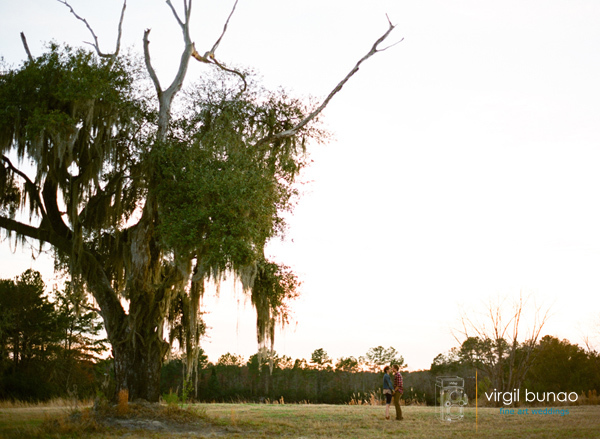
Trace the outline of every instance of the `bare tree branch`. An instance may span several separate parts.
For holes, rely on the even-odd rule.
[[[33,57],[28,46],[28,44],[24,33],[22,31],[20,34],[22,42],[24,46],[24,48],[28,56],[29,61],[33,61]]]
[[[163,90],[161,86],[153,66],[150,56],[150,42],[147,36],[151,33],[149,28],[144,33],[144,60],[146,64],[146,68],[155,87],[159,102],[158,125],[158,137],[164,136],[167,130],[170,116],[171,103],[183,84],[189,63],[190,58],[194,50],[194,47],[190,37],[190,15],[192,11],[192,0],[183,0],[185,22],[183,22],[170,0],[166,2],[178,23],[181,28],[185,45],[179,64],[179,68],[172,83],[167,89]]]
[[[301,129],[317,117],[322,112],[332,99],[342,88],[348,81],[359,69],[362,63],[377,53],[384,51],[393,46],[403,41],[403,39],[392,45],[382,49],[378,47],[389,35],[395,27],[388,18],[388,22],[389,26],[387,31],[375,42],[369,52],[359,60],[351,71],[346,76],[329,94],[319,107],[318,107],[305,118],[292,128],[266,137],[258,141],[257,144],[258,145],[293,136]]]
[[[244,85],[240,91],[242,94],[247,88],[247,82],[245,76],[240,72],[234,69],[231,69],[223,65],[223,64],[216,60],[214,53],[208,52],[203,56],[198,53],[196,49],[194,44],[192,44],[192,51],[191,56],[201,62],[216,65],[221,69],[228,72],[232,73],[240,77]]]
[[[206,63],[213,64],[223,70],[234,74],[240,77],[243,83],[243,87],[240,91],[242,94],[247,88],[247,82],[245,76],[240,72],[234,69],[230,69],[216,59],[215,53],[220,43],[226,32],[230,20],[235,11],[238,1],[236,0],[230,13],[224,25],[223,30],[221,34],[213,46],[211,50],[206,52],[204,55],[200,55],[197,51],[193,43],[193,49],[191,55],[196,59],[201,62]]]
[[[179,69],[172,83],[167,90],[162,90],[150,61],[149,44],[148,35],[151,29],[147,29],[144,34],[144,49],[146,64],[159,93],[159,95],[164,93],[175,94],[181,88],[187,69],[189,58],[192,54],[193,50],[193,45],[189,33],[189,28],[192,0],[184,0],[184,17],[185,21],[182,21],[170,0],[165,0],[182,30],[185,44],[185,48],[181,58]]]
[[[504,305],[506,300],[490,301],[485,311],[485,321],[480,321],[467,317],[466,312],[462,312],[460,320],[463,328],[462,334],[468,339],[470,332],[475,334],[475,338],[487,357],[483,364],[485,370],[495,387],[500,390],[509,390],[520,387],[536,355],[536,348],[541,332],[549,317],[550,308],[543,311],[541,306],[535,306],[533,310],[533,316],[528,318],[527,306],[528,298],[521,295],[507,309]],[[523,334],[523,322],[531,323],[532,327]],[[461,345],[465,342],[454,336]],[[489,327],[485,324],[486,320],[491,326]],[[503,316],[507,317],[506,321]]]
[[[236,70],[227,68],[227,67],[222,64],[215,59],[212,59],[213,63],[223,70],[234,74],[240,77],[240,78],[243,82],[244,85],[240,91],[240,93],[243,93],[247,88],[247,82],[245,76],[240,72]]]
[[[214,58],[214,54],[224,35],[227,29],[230,20],[236,8],[238,1],[239,0],[236,0],[230,13],[224,25],[224,27],[222,33],[218,39],[213,46],[209,53],[209,57],[211,54]]]
[[[223,31],[215,43],[210,51],[206,51],[204,55],[200,55],[197,51],[194,44],[192,56],[201,62],[211,63],[211,60],[215,60],[215,53],[221,41],[224,36],[228,26],[230,20],[237,6],[238,0],[236,0],[230,13],[224,25]],[[223,68],[221,64],[215,63],[222,68]],[[238,73],[231,70],[227,70],[231,72]]]
[[[153,67],[151,61],[149,50],[149,43],[148,36],[151,30],[152,29],[146,29],[144,32],[143,43],[144,55],[145,63],[146,67],[156,89],[159,99],[162,93],[162,89],[158,78],[156,72]]]
[[[177,12],[172,4],[170,0],[166,0],[167,5],[169,6],[172,11],[173,14],[180,26],[184,27],[184,24],[179,17],[179,16]],[[184,7],[185,5],[185,0],[184,2]]]
[[[192,13],[192,0],[183,0],[183,15],[185,19],[185,22],[180,19],[178,14],[170,0],[167,0],[167,4],[173,13],[177,22],[183,28],[188,27],[190,22],[190,17]]]
[[[57,0],[58,2],[63,4],[69,8],[71,12],[76,18],[84,23],[90,32],[94,40],[94,43],[87,42],[85,43],[94,47],[97,53],[100,57],[109,58],[113,60],[117,57],[120,50],[120,45],[122,33],[122,27],[126,6],[126,0],[124,0],[118,27],[118,31],[115,52],[111,54],[103,53],[100,49],[98,38],[90,25],[86,19],[78,15],[70,4],[65,0]]]
[[[47,229],[43,229],[39,227],[35,227],[0,215],[0,227],[8,231],[14,232],[18,235],[25,236],[36,240],[42,243],[48,243],[66,253],[72,249],[72,242],[61,237]]]
[[[122,26],[124,18],[124,16],[126,8],[126,0],[124,0],[118,27],[118,32],[116,46],[115,52],[113,56],[116,57],[118,54],[120,50],[121,39],[122,35]]]

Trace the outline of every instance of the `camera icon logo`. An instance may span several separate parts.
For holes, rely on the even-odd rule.
[[[458,421],[464,419],[464,409],[468,403],[468,397],[465,391],[463,378],[456,376],[441,376],[436,378],[436,416],[439,420],[447,422]]]

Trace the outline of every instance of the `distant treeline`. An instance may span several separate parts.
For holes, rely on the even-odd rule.
[[[56,397],[91,398],[116,398],[112,360],[108,355],[108,345],[102,337],[102,325],[98,314],[83,296],[68,286],[47,296],[40,274],[31,269],[13,280],[0,280],[0,399],[25,400],[44,400]],[[404,359],[395,348],[378,346],[368,350],[364,356],[339,358],[336,362],[321,348],[315,350],[309,359],[292,359],[267,350],[246,359],[229,352],[211,364],[201,352],[191,367],[181,358],[173,358],[162,367],[161,390],[164,399],[228,402],[232,401],[301,403],[358,404],[373,403],[382,400],[382,370],[385,365],[397,364],[405,371]],[[435,377],[454,375],[464,378],[467,395],[473,401],[477,389],[481,403],[484,392],[513,392],[516,388],[533,392],[574,392],[584,396],[579,403],[597,403],[600,390],[600,354],[592,349],[585,349],[566,340],[546,336],[538,340],[519,342],[483,337],[468,337],[461,345],[435,357],[428,371],[403,372],[405,404],[435,404]]]
[[[229,402],[233,401],[264,402],[350,404],[368,404],[382,399],[382,372],[336,369],[332,366],[320,367],[314,364],[309,364],[304,360],[296,360],[292,365],[275,362],[271,370],[266,361],[260,369],[258,355],[253,355],[247,363],[233,364],[220,361],[215,364],[204,364],[187,383],[187,395],[199,401],[210,402]],[[404,372],[405,400],[409,403],[424,403],[433,402],[426,400],[432,391],[429,372]],[[181,396],[186,384],[184,372],[185,368],[182,360],[174,360],[163,366],[162,389],[165,400],[171,394],[176,393]]]
[[[185,368],[182,360],[174,360],[163,366],[162,390],[164,396],[177,393],[181,397],[187,384],[186,395],[199,401],[212,402],[246,401],[251,402],[273,402],[281,400],[288,403],[364,404],[382,400],[382,373],[380,368],[375,367],[359,363],[355,368],[349,370],[342,368],[345,359],[340,359],[336,365],[320,365],[304,360],[276,359],[271,372],[266,361],[259,370],[259,355],[254,355],[246,363],[234,355],[226,354],[214,364],[204,362],[190,380],[186,381],[184,372]],[[531,364],[525,372],[521,388],[536,392],[574,392],[580,395],[578,402],[596,404],[600,402],[597,396],[600,392],[600,356],[597,352],[585,350],[564,340],[546,335],[535,345]],[[495,389],[500,392],[505,391],[500,387],[495,387],[482,359],[461,356],[461,349],[453,349],[447,354],[441,354],[434,359],[430,370],[403,373],[405,393],[404,400],[406,404],[435,404],[435,384],[437,376],[459,376],[464,378],[465,389],[471,401],[475,401],[476,385],[476,371],[480,405],[489,404],[482,395]],[[510,373],[518,373],[508,364],[500,362],[506,382]],[[463,347],[463,354],[474,342],[470,338]],[[488,352],[488,362],[492,356]]]

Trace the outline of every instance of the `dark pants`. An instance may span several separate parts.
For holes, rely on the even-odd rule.
[[[394,398],[394,404],[396,412],[396,420],[401,420],[403,419],[402,412],[400,404],[400,400],[403,394],[399,392],[395,392],[394,395],[393,400]]]

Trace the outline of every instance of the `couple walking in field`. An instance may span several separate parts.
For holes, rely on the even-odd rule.
[[[393,398],[396,414],[396,420],[402,420],[403,418],[400,402],[403,392],[403,379],[398,365],[392,365],[394,376],[393,384],[389,374],[390,366],[386,366],[384,369],[383,388],[383,393],[386,398],[386,413],[385,415],[386,419],[390,419],[390,405]]]

